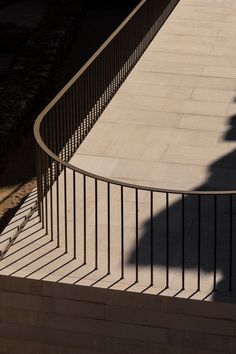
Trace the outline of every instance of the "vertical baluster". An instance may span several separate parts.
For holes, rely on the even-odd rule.
[[[59,219],[59,176],[60,172],[59,163],[55,161],[54,160],[55,172],[55,192],[56,204],[55,202],[56,208],[56,220],[57,240],[57,247],[59,247],[59,234],[60,232]],[[59,139],[60,132],[58,106],[58,104],[55,104],[54,108],[55,116],[55,129],[54,133],[55,145],[54,151],[59,157],[60,149],[60,137]]]
[[[97,78],[98,74],[97,69],[98,65],[98,61],[96,58],[96,60],[93,67],[92,81],[91,86],[92,84],[92,123],[91,127],[93,127],[96,121],[97,115],[98,103],[98,99],[100,96],[99,92],[99,88],[97,84]]]
[[[37,187],[37,199],[39,218],[40,222],[42,222],[42,206],[41,208],[42,200],[41,182],[41,153],[39,145],[36,144],[36,169]]]
[[[57,247],[61,246],[60,245],[60,212],[59,214],[60,209],[60,205],[59,188],[59,164],[60,163],[56,162],[57,175],[56,184],[56,204],[57,214],[56,218],[57,222]]]
[[[49,176],[50,174],[49,181],[49,186],[50,192],[49,190],[50,196],[50,216],[51,234],[51,241],[53,241],[54,228],[53,215],[53,161],[50,157],[49,159]]]
[[[62,105],[63,118],[64,142],[64,152],[63,159],[67,161],[68,161],[68,149],[67,145],[68,141],[67,136],[68,138],[68,124],[67,120],[66,103],[66,92],[65,94],[61,99]]]
[[[87,78],[86,71],[83,75],[83,103],[84,107],[83,114],[83,140],[84,140],[87,134],[86,132],[87,130]]]
[[[85,137],[86,137],[89,131],[89,118],[90,114],[89,109],[89,102],[90,96],[89,98],[90,92],[90,84],[89,80],[90,74],[90,68],[88,68],[85,73],[85,79],[86,77],[85,84],[85,104],[86,110],[85,127],[86,127],[85,132]]]
[[[95,180],[95,268],[97,271],[98,267],[98,190],[97,186],[98,182],[96,178]]]
[[[71,114],[71,157],[72,157],[75,151],[75,117],[74,99],[74,92],[76,84],[77,83],[74,83],[71,88],[70,92],[70,96]]]
[[[96,92],[94,92],[95,87],[96,83],[94,81],[96,65],[96,61],[95,59],[91,68],[90,79],[91,90],[90,95],[90,109],[91,113],[90,120],[90,131],[94,124],[94,114],[95,110],[96,98],[95,96]]]
[[[52,142],[53,149],[52,149],[55,154],[57,154],[57,116],[56,107],[55,105],[52,109],[53,118],[52,123],[53,121],[52,134],[53,144]]]
[[[86,264],[87,260],[87,234],[86,236],[87,229],[86,220],[87,216],[87,212],[86,207],[87,209],[86,203],[86,175],[83,175],[83,195],[84,201],[83,199],[84,209],[84,265]]]
[[[213,286],[213,291],[217,290],[216,289],[216,285],[217,265],[217,197],[218,196],[214,195],[214,265]]]
[[[91,73],[92,67],[90,66],[87,70],[87,85],[86,83],[87,91],[87,120],[86,136],[90,130],[91,124]]]
[[[66,118],[68,122],[68,134],[67,138],[68,152],[68,160],[66,161],[69,161],[71,157],[72,153],[72,140],[71,142],[72,134],[72,114],[71,97],[71,88],[69,88],[67,92],[66,98],[66,103],[67,107],[66,112],[67,115]]]
[[[77,122],[78,120],[77,129],[77,147],[79,147],[82,141],[82,136],[81,138],[82,130],[81,126],[82,122],[82,118],[81,120],[82,112],[82,107],[81,109],[82,103],[82,80],[81,77],[78,83],[78,87],[76,92],[77,96],[77,116],[78,114]]]
[[[59,102],[61,115],[61,123],[62,143],[62,159],[65,160],[66,158],[66,124],[64,110],[65,110],[64,99],[63,97]]]
[[[124,279],[124,201],[123,186],[121,186],[121,279]]]
[[[74,243],[74,259],[76,259],[77,253],[77,241],[76,218],[77,214],[76,205],[76,174],[74,170],[73,172],[73,225]]]
[[[153,237],[153,204],[153,191],[151,191],[150,194],[150,252],[151,270],[151,286],[153,286],[153,253],[154,252],[153,247],[154,242]]]
[[[97,73],[96,78],[97,86],[99,89],[99,97],[98,95],[99,100],[97,112],[96,116],[96,120],[97,120],[99,116],[102,112],[103,104],[103,87],[102,70],[102,57],[101,54],[97,60]]]
[[[166,288],[169,288],[169,194],[167,191],[166,196]]]
[[[39,171],[40,185],[41,203],[41,216],[42,228],[44,228],[45,224],[45,218],[44,201],[44,178],[45,174],[44,165],[44,151],[43,151],[40,146],[38,150],[39,151],[40,161],[39,159],[40,167]]]
[[[46,228],[47,227],[46,224],[46,202],[45,204],[46,197],[46,193],[45,188],[46,190],[45,183],[45,172],[46,174],[45,167],[45,153],[42,149],[41,151],[42,167],[42,203],[43,217],[43,221],[42,226]]]
[[[138,273],[139,265],[139,241],[138,224],[138,202],[139,204],[138,197],[138,190],[136,187],[135,192],[135,207],[136,225],[136,281],[134,282],[138,283],[139,279]]]
[[[107,250],[108,254],[107,256],[108,258],[108,272],[107,274],[109,275],[111,271],[111,263],[110,265],[111,257],[110,252],[111,252],[110,235],[110,184],[108,181],[107,186],[107,222],[108,244]]]
[[[80,79],[77,80],[79,81],[76,81],[74,93],[75,106],[75,110],[76,128],[76,133],[75,137],[76,141],[75,149],[79,149],[78,148],[80,144],[80,94],[81,96],[80,87]]]
[[[68,89],[65,95],[66,105],[66,114],[65,118],[67,122],[67,160],[68,162],[71,156],[71,89],[72,88]]]
[[[78,121],[77,102],[78,92],[77,94],[78,86],[78,82],[77,80],[73,86],[73,115],[74,119],[73,126],[73,154],[78,148],[78,141],[77,137],[78,127]]]
[[[45,166],[44,164],[45,176],[44,182],[45,188],[45,215],[46,229],[46,233],[48,236],[48,166],[47,159],[48,161],[48,156],[45,152],[44,156],[44,160]]]
[[[69,252],[68,251],[68,232],[67,215],[67,170],[64,166],[64,214],[65,232],[65,253]]]
[[[58,106],[59,124],[59,128],[60,140],[59,155],[61,159],[64,159],[64,136],[65,132],[64,131],[64,126],[63,115],[62,104],[60,100],[57,104]]]
[[[197,279],[197,291],[200,291],[200,284],[201,266],[201,196],[199,193],[198,198],[198,262]]]
[[[230,212],[230,221],[229,219],[230,225],[230,230],[229,255],[229,291],[232,291],[232,256],[233,238],[233,198],[232,194],[229,196],[230,200],[229,210]]]
[[[182,290],[186,289],[185,288],[185,196],[186,195],[182,194]]]

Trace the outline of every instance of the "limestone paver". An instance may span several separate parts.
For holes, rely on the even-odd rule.
[[[194,89],[192,96],[192,98],[198,101],[207,101],[209,100],[217,102],[234,102],[236,95],[236,91],[217,90],[205,89]]]
[[[223,137],[222,140],[224,140],[224,136],[226,131],[226,128],[229,122],[229,121],[228,117],[203,116],[198,115],[196,120],[196,115],[187,114],[183,114],[180,119],[179,123],[179,127],[183,129],[190,129],[195,131],[197,130],[207,132],[211,131],[218,132],[222,133]]]

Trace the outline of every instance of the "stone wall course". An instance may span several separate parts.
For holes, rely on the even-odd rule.
[[[235,322],[230,313],[230,308],[234,312],[235,305],[205,302],[194,300],[175,299],[168,297],[117,291],[41,281],[35,281],[13,277],[1,276],[3,280],[0,284],[0,344],[14,341],[18,344],[19,352],[12,350],[3,350],[8,354],[21,354],[21,349],[25,343],[33,343],[34,353],[64,354],[69,346],[68,353],[74,354],[111,353],[119,353],[119,348],[122,348],[122,353],[170,354],[174,353],[189,354],[226,354],[235,353],[236,347],[236,338],[234,332]],[[41,349],[40,345],[45,345],[45,350],[40,352]],[[24,354],[32,352],[26,350]]]
[[[127,307],[115,306],[106,306],[105,311],[105,319],[110,320],[117,321],[125,323],[133,323],[145,325],[147,324],[149,325],[168,328],[183,329],[183,330],[187,328],[191,331],[196,332],[200,332],[233,336],[234,332],[235,322],[231,320],[219,319],[213,317],[211,318],[191,314],[187,315],[179,313],[170,313],[158,310],[150,310],[145,308],[139,309],[135,309]]]

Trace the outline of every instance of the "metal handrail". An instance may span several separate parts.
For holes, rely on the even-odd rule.
[[[134,15],[143,5],[148,0],[142,0],[130,14],[114,32],[110,36],[101,46],[94,54],[73,77],[61,90],[39,115],[36,120],[34,126],[34,134],[38,145],[54,160],[66,167],[78,173],[84,174],[89,177],[98,179],[102,181],[117,185],[126,187],[139,188],[140,190],[144,190],[156,192],[166,192],[174,194],[211,195],[223,195],[236,194],[236,190],[206,191],[199,191],[179,190],[164,188],[150,187],[123,182],[97,175],[85,170],[81,169],[62,159],[54,153],[47,147],[42,138],[40,132],[40,128],[42,121],[46,115],[55,104],[64,94],[76,81],[87,69],[116,36],[127,24]]]
[[[138,5],[117,29],[48,105],[38,117],[34,126],[34,132],[37,143],[37,175],[39,215],[47,234],[51,233],[51,241],[57,241],[58,248],[62,243],[66,253],[70,251],[69,241],[73,246],[74,258],[77,258],[77,237],[79,232],[84,243],[83,264],[87,263],[87,180],[91,178],[93,185],[94,211],[95,269],[98,269],[98,182],[104,183],[106,187],[107,229],[107,274],[111,274],[111,186],[119,186],[121,245],[121,279],[123,279],[125,267],[124,263],[125,193],[125,189],[133,192],[135,216],[134,228],[135,232],[135,247],[130,262],[135,264],[136,278],[136,284],[139,279],[140,249],[139,228],[139,196],[141,191],[147,193],[148,197],[150,219],[145,222],[147,233],[151,233],[147,241],[150,247],[149,258],[149,264],[151,275],[151,286],[154,281],[154,242],[159,236],[154,234],[155,224],[164,223],[165,241],[161,246],[165,258],[166,276],[166,288],[169,288],[169,278],[171,257],[169,249],[176,246],[176,239],[172,240],[171,229],[177,227],[179,243],[177,252],[181,258],[182,280],[182,290],[185,289],[186,254],[186,225],[189,221],[185,216],[191,211],[190,219],[194,220],[195,227],[193,233],[197,235],[196,250],[197,290],[200,290],[201,282],[202,242],[206,242],[205,234],[207,231],[202,221],[203,212],[207,207],[212,223],[213,237],[210,245],[205,246],[209,249],[209,260],[211,264],[211,252],[213,252],[213,291],[217,286],[217,265],[218,257],[217,250],[219,239],[223,239],[229,249],[228,262],[224,268],[228,284],[228,289],[232,291],[233,250],[233,218],[234,202],[233,198],[236,194],[236,190],[202,191],[175,190],[145,186],[123,182],[97,175],[82,169],[70,163],[71,158],[98,119],[171,12],[180,0],[142,0]],[[77,220],[78,201],[77,200],[78,176],[82,177],[80,195],[83,205],[83,212],[82,219]],[[158,216],[154,215],[155,196],[160,196],[164,201],[164,211]],[[218,224],[218,219],[227,226],[227,241]],[[171,206],[171,195],[180,196],[180,201]],[[179,213],[178,221],[173,220],[171,209]],[[224,212],[218,208],[225,204],[227,220],[224,220]],[[68,191],[67,181],[70,177],[72,191]],[[62,231],[61,232],[60,217],[64,218]],[[69,203],[71,207],[71,216],[67,211]],[[68,222],[68,217],[72,217],[71,225]],[[77,231],[82,224],[83,230]],[[209,209],[209,199],[212,204]],[[187,205],[190,201],[189,211]]]
[[[117,35],[127,24],[138,11],[148,0],[142,0],[128,16],[112,34],[108,38],[84,65],[59,92],[45,108],[39,115],[36,120],[34,126],[34,135],[38,145],[40,146],[43,151],[53,159],[65,167],[70,169],[78,173],[84,174],[89,177],[98,179],[102,181],[121,186],[128,187],[137,188],[141,190],[151,191],[156,192],[166,192],[174,194],[203,195],[225,195],[236,194],[236,190],[226,190],[214,191],[210,190],[206,191],[197,190],[178,190],[166,188],[150,187],[123,182],[97,175],[73,165],[69,162],[65,161],[58,156],[51,150],[47,147],[42,138],[40,131],[40,127],[43,120],[45,116],[55,104],[76,81],[89,67],[94,61],[111,42]],[[179,0],[175,1],[178,2]]]
[[[76,172],[98,180],[120,186],[148,191],[159,192],[165,192],[173,194],[177,194],[200,195],[227,195],[236,194],[236,190],[207,191],[195,190],[178,190],[166,188],[149,187],[125,182],[122,182],[109,178],[98,175],[82,169],[76,166],[75,166],[68,162],[63,160],[55,154],[47,147],[42,139],[40,132],[40,126],[45,114],[51,107],[51,102],[45,109],[38,117],[35,122],[34,127],[34,135],[38,145],[40,146],[42,150],[54,160],[62,165],[67,168]],[[55,96],[58,100],[64,92],[65,87],[59,92],[60,97]]]

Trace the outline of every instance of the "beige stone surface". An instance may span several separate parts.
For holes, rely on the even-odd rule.
[[[0,263],[0,274],[74,284],[147,293],[198,299],[217,300],[212,292],[214,267],[214,198],[202,196],[201,232],[202,238],[198,239],[199,218],[198,197],[191,197],[188,192],[196,189],[215,190],[236,189],[236,126],[235,111],[236,82],[235,39],[233,28],[236,8],[233,1],[193,0],[181,0],[169,18],[73,157],[70,163],[93,174],[136,185],[175,190],[167,196],[162,190],[153,192],[153,223],[154,237],[153,252],[151,256],[151,192],[130,187],[123,187],[123,203],[121,195],[122,189],[119,185],[110,184],[77,174],[73,177],[72,172],[68,170],[60,176],[44,200],[44,219],[48,221],[48,233],[39,221],[37,211],[33,214],[25,227]],[[217,231],[217,257],[216,282],[226,288],[229,275],[229,197],[218,197],[217,202],[219,223]],[[232,323],[219,320],[212,331],[232,336]],[[196,294],[199,241],[201,257],[201,290]],[[144,340],[148,340],[150,333],[131,329],[135,340],[142,334]],[[160,342],[166,341],[166,332],[160,329]],[[183,290],[183,255],[185,255],[185,270],[184,277],[186,286]],[[182,223],[183,202],[185,203],[186,223]],[[151,257],[153,257],[153,284],[151,287]],[[125,332],[131,327],[113,327],[117,330]],[[12,231],[10,225],[2,237],[5,243],[7,233]],[[184,327],[188,325],[189,318],[183,318]],[[167,274],[169,278],[169,287],[165,289]],[[179,190],[186,190],[184,198],[180,195]],[[123,256],[124,265],[123,279],[121,261]],[[177,339],[173,333],[173,346]],[[206,327],[212,327],[210,319]],[[167,247],[169,251],[169,260],[167,260]],[[121,203],[123,207],[123,216],[121,212]],[[186,243],[183,249],[183,237]],[[64,328],[61,322],[60,329]]]
[[[144,181],[155,187],[181,189],[186,190],[204,187],[204,178],[207,188],[213,188],[217,184],[222,189],[229,189],[228,172],[223,178],[225,167],[231,169],[230,178],[230,188],[234,187],[232,183],[236,159],[235,149],[236,143],[234,114],[236,113],[235,49],[235,38],[231,32],[235,8],[233,1],[221,2],[192,0],[180,2],[117,93],[87,138],[71,161],[86,169],[86,159],[88,171],[92,167],[92,172],[99,175],[104,170],[103,176],[131,182]],[[215,174],[209,179],[209,172],[213,166],[223,172]],[[198,166],[197,173],[186,171],[194,170]],[[180,171],[182,171],[182,178],[178,178]]]
[[[235,352],[236,339],[234,331],[236,318],[234,305],[196,301],[160,296],[110,290],[63,284],[59,284],[55,282],[41,282],[30,279],[23,279],[0,276],[1,319],[0,332],[1,352],[9,354],[30,353],[34,352],[48,354],[67,353],[71,354],[78,353],[88,354],[97,353],[120,353],[120,347],[124,353],[171,353],[175,352],[187,354],[201,353],[222,354]]]

